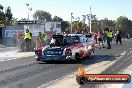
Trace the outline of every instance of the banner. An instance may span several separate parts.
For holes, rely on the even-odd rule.
[[[91,83],[89,84],[93,83],[91,84],[95,83],[99,84],[100,83],[130,83],[131,79],[131,76],[128,74],[86,74],[86,71],[80,66],[78,70],[78,74],[76,76],[76,80],[79,85],[81,85],[87,83]]]
[[[5,30],[5,37],[13,37],[15,35],[19,35],[17,34],[21,32],[24,33],[24,30]]]

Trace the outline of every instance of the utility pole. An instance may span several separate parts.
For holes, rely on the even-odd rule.
[[[28,16],[27,20],[29,21],[29,12],[32,11],[32,8],[30,8],[28,3],[26,3],[26,4],[28,11]]]
[[[72,23],[73,15],[72,17],[73,13],[71,13],[71,34],[72,32]]]
[[[90,7],[90,14],[87,14],[88,23],[90,28],[90,33],[92,33],[92,28],[91,23],[92,25],[92,20],[96,19],[96,15],[93,15],[91,12],[91,5]]]
[[[90,8],[90,34],[91,32],[91,18],[92,20],[91,15],[91,5]]]

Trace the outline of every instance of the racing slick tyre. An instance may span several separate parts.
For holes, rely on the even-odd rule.
[[[78,52],[77,54],[76,52],[75,56],[75,60],[80,60],[81,57]]]
[[[46,64],[50,64],[54,61],[41,61]]]
[[[79,85],[81,85],[85,84],[87,80],[84,76],[80,76],[76,75],[76,80]]]

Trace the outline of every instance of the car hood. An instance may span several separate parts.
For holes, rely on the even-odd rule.
[[[49,47],[44,50],[63,50],[67,47]]]
[[[42,52],[46,55],[62,55],[65,48],[66,47],[49,47],[47,48]]]

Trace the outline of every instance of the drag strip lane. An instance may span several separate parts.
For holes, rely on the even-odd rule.
[[[63,77],[63,76],[72,72],[75,72],[80,65],[83,65],[88,66],[101,61],[104,59],[104,60],[109,57],[111,56],[105,55],[99,55],[97,56],[93,56],[90,58],[89,59],[70,64],[65,64],[65,62],[62,64],[42,64],[34,63],[29,65],[18,67],[17,67],[14,69],[10,69],[3,71],[0,72],[0,78],[1,76],[0,83],[0,87],[4,88],[4,86],[8,87],[9,88],[13,86],[13,88],[17,88],[19,85],[20,84],[26,88],[31,88],[28,86],[32,86],[32,88],[34,87],[34,88],[44,83],[47,83],[58,78]],[[12,85],[13,84],[15,85]]]
[[[21,67],[18,67],[16,66],[17,69],[11,69],[11,68],[1,72],[0,74],[1,79],[2,77],[0,87],[3,88],[35,88],[43,84],[45,84],[57,79],[58,79],[66,75],[76,71],[79,66],[82,65],[86,67],[92,66],[93,64],[98,63],[105,61],[112,61],[116,59],[117,58],[113,58],[117,55],[115,54],[119,54],[123,51],[126,50],[131,47],[129,46],[125,45],[127,46],[122,46],[122,48],[120,48],[120,46],[113,47],[113,49],[109,50],[105,49],[97,50],[95,54],[89,58],[90,59],[85,60],[70,64],[64,63],[54,64],[56,63],[46,64],[39,64],[35,63],[34,59],[32,58],[24,59],[24,61],[23,60],[19,60],[22,61],[16,64],[21,64]],[[25,61],[26,65],[27,66],[23,66],[23,65]],[[29,67],[28,64],[31,64]],[[5,73],[6,75],[6,76],[4,75]],[[33,64],[30,63],[32,62]],[[13,66],[15,66],[14,64]],[[103,66],[105,66],[104,64]]]

